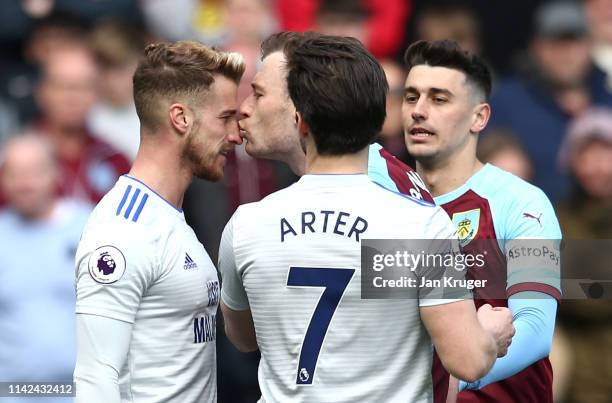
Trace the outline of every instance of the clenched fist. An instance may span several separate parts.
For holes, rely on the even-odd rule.
[[[512,323],[513,319],[511,311],[507,308],[503,307],[498,307],[494,308],[489,304],[485,304],[478,309],[477,314],[478,319],[482,327],[490,333],[494,339],[497,345],[498,357],[503,357],[507,352],[515,333],[515,329]]]

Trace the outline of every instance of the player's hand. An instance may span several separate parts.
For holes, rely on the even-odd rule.
[[[512,323],[512,313],[508,308],[500,307],[493,308],[490,304],[485,304],[479,308],[477,313],[478,319],[482,327],[490,333],[494,339],[497,345],[498,357],[503,357],[507,352],[515,333],[515,329]]]
[[[459,380],[453,376],[451,374],[449,377],[449,384],[447,396],[446,403],[456,403],[459,391]]]

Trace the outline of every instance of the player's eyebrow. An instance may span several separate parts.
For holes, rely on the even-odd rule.
[[[223,117],[235,115],[237,114],[237,109],[233,108],[234,109],[227,109],[220,112],[218,116],[221,117]]]
[[[453,97],[454,95],[450,90],[442,88],[432,87],[426,91],[432,95],[445,95],[449,97]],[[409,93],[419,93],[422,91],[419,91],[416,87],[412,86],[409,86],[404,89],[404,95],[405,95]]]
[[[429,92],[433,95],[445,95],[449,97],[453,97],[454,94],[449,90],[447,89],[437,88],[433,87],[429,89]]]

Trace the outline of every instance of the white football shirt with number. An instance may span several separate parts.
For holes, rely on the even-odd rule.
[[[191,228],[186,224],[183,212],[178,210],[137,179],[124,175],[94,209],[83,233],[76,256],[76,313],[104,316],[133,324],[129,353],[119,378],[122,402],[216,402],[216,315],[219,298],[219,284],[216,269]]]
[[[297,183],[258,202],[240,206],[224,230],[219,256],[222,285],[221,298],[228,307],[238,311],[251,309],[261,356],[258,376],[262,397],[260,402],[427,402],[432,400],[431,366],[432,356],[431,340],[420,319],[419,306],[443,304],[452,300],[422,299],[361,299],[360,239],[455,239],[456,233],[446,213],[432,204],[389,191],[374,183],[365,175],[305,175]]]

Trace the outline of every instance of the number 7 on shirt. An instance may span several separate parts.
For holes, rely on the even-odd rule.
[[[287,287],[321,287],[325,288],[314,311],[306,332],[300,353],[299,362],[296,378],[296,385],[312,385],[319,354],[330,323],[342,297],[355,271],[354,269],[302,267],[290,267],[287,283]]]

